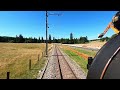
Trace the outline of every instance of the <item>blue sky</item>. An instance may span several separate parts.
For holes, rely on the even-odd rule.
[[[102,33],[108,24],[111,20],[116,11],[47,11],[50,13],[62,13],[62,15],[60,16],[56,16],[50,15],[48,18],[49,26],[48,33],[51,34],[52,38],[53,36],[56,38],[69,38],[70,33],[73,33],[74,38],[78,38],[81,36],[88,36],[88,39],[96,39],[98,35],[98,34]],[[15,37],[17,35],[21,34],[25,37],[34,37],[38,38],[39,36],[42,37],[42,35],[45,39],[45,11],[0,11],[0,36],[11,36]],[[111,36],[114,34],[113,30],[110,29],[106,35],[104,36]]]

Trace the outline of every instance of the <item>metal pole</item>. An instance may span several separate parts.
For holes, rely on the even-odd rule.
[[[48,27],[48,22],[47,21],[48,17],[47,19],[48,15],[48,12],[46,10],[46,58],[48,56],[48,52],[47,54],[48,48],[48,44],[47,35],[48,31],[47,33],[48,29],[47,31]]]

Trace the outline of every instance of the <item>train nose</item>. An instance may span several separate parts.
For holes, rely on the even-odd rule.
[[[110,39],[107,43],[103,45],[103,47],[99,50],[94,58],[93,60],[90,56],[88,59],[88,64],[87,66],[88,70],[87,79],[120,79],[120,32],[118,35]]]

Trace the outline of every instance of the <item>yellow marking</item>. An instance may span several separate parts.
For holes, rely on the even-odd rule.
[[[114,31],[117,35],[120,31],[113,26],[110,26],[113,31],[114,29]]]

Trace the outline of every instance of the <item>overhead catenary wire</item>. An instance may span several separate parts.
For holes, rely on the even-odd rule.
[[[48,51],[47,53],[48,49],[48,27],[49,29],[48,22],[48,16],[51,15],[58,15],[59,16],[63,13],[57,14],[59,13],[48,13],[48,11],[46,11],[46,58],[48,55]]]

